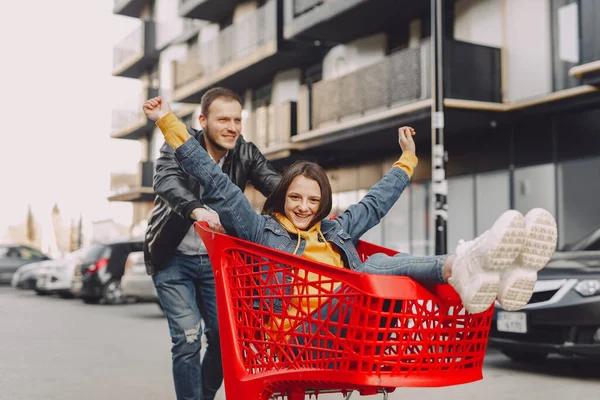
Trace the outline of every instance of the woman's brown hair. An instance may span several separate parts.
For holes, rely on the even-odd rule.
[[[297,161],[285,170],[281,176],[281,180],[273,192],[267,197],[262,210],[262,214],[274,216],[277,212],[285,216],[285,202],[288,189],[294,179],[298,176],[304,176],[315,181],[319,184],[321,192],[321,198],[318,210],[314,218],[309,225],[309,227],[326,218],[332,210],[332,192],[329,180],[324,169],[316,163],[307,161]]]

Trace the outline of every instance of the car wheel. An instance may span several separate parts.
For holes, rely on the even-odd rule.
[[[49,294],[49,292],[42,290],[35,289],[35,293],[40,296],[44,296]]]
[[[509,350],[504,350],[501,352],[512,360],[518,362],[524,362],[531,363],[540,362],[547,358],[548,353],[541,353],[521,351]]]
[[[85,304],[98,304],[98,303],[100,300],[100,298],[92,297],[83,297],[82,299]]]
[[[124,298],[121,286],[120,280],[114,279],[106,284],[104,288],[103,294],[103,298],[106,304],[120,304],[124,302]]]

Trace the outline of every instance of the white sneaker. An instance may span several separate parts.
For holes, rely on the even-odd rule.
[[[493,303],[497,297],[500,284],[500,273],[514,263],[515,259],[521,252],[525,234],[525,222],[522,214],[514,210],[509,210],[504,213],[496,220],[491,229],[471,241],[460,241],[456,249],[456,257],[452,267],[452,272],[448,282],[458,293],[466,310],[473,314],[486,311]]]
[[[500,286],[498,294],[498,300],[503,309],[509,311],[517,310],[525,306],[529,301],[532,295],[534,286],[537,280],[537,272],[545,267],[556,248],[557,240],[557,232],[556,223],[551,213],[541,208],[536,208],[529,211],[525,217],[525,238],[523,247],[521,252],[515,260],[514,264],[502,272],[500,279]]]

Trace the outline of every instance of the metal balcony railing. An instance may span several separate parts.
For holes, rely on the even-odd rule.
[[[151,161],[140,161],[138,164],[136,173],[112,173],[110,183],[110,196],[116,196],[141,188],[152,188],[154,169],[154,163]]]
[[[298,104],[298,132],[302,133],[347,119],[359,117],[368,113],[388,109],[430,97],[430,41],[424,41],[420,47],[406,49],[390,55],[378,62],[338,78],[316,82],[311,87],[305,86],[301,88]],[[448,68],[446,68],[445,85],[446,97],[461,99],[496,102],[501,101],[500,92],[500,49],[456,41],[447,41],[446,48]]]
[[[144,51],[144,36],[145,24],[143,22],[138,29],[133,31],[113,48],[113,70],[114,70],[131,60],[143,55]]]
[[[167,22],[155,22],[156,30],[156,45],[157,49],[162,49],[174,42],[181,43],[198,34],[202,26],[206,25],[205,21],[187,18],[179,18],[179,19]]]
[[[118,132],[128,127],[133,127],[146,124],[146,117],[142,111],[130,110],[112,110],[111,132],[111,136]]]
[[[276,38],[276,4],[275,0],[269,0],[265,5],[258,9],[256,13],[222,30],[214,39],[199,44],[197,48],[190,48],[188,60],[184,63],[177,63],[175,70],[175,87],[179,87],[202,76],[214,73],[224,66],[251,53],[263,44]]]
[[[337,122],[344,117],[363,113],[372,109],[389,108],[394,105],[419,100],[428,95],[423,92],[421,60],[421,48],[404,50],[389,56],[379,62],[343,76],[339,78],[317,82],[312,86],[312,107],[311,114],[313,126],[318,127],[327,122]]]

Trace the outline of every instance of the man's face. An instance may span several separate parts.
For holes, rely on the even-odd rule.
[[[207,116],[203,113],[200,117],[200,122],[205,134],[206,139],[215,147],[219,150],[224,151],[233,150],[236,142],[241,132],[242,111],[242,107],[237,101],[224,98],[216,98],[209,107]]]

